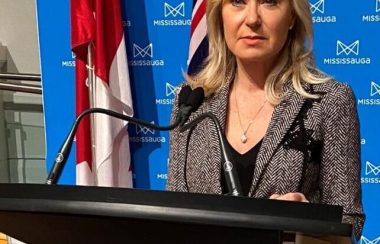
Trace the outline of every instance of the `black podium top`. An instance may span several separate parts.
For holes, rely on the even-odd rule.
[[[64,186],[24,184],[0,184],[0,213],[19,213],[50,214],[78,216],[105,217],[138,220],[157,221],[232,227],[269,230],[278,230],[290,232],[299,232],[320,235],[352,236],[352,225],[341,223],[342,215],[342,208],[338,206],[263,199],[254,199],[246,197],[241,197],[158,191],[118,188],[71,186]],[[0,232],[6,232],[1,229],[4,225],[0,224]]]

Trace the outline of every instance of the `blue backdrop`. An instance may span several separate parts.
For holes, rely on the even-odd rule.
[[[361,127],[363,200],[367,219],[361,243],[377,243],[380,239],[380,213],[376,210],[380,197],[380,157],[379,151],[380,130],[378,121],[380,117],[380,51],[378,37],[380,33],[380,0],[349,1],[345,0],[310,0],[315,32],[315,53],[318,67],[342,82],[348,82],[356,94]],[[159,124],[168,124],[175,91],[178,85],[183,82],[182,72],[187,70],[187,57],[192,6],[192,0],[120,0],[123,6],[124,26],[131,79],[135,116]],[[74,58],[70,49],[70,31],[69,0],[37,0],[39,37],[41,57],[47,152],[47,164],[49,168],[74,119],[75,112],[74,67]],[[131,125],[129,129],[135,180],[135,186],[139,188],[165,189],[169,140],[167,132],[160,132]],[[75,184],[74,149],[60,181],[61,184]]]

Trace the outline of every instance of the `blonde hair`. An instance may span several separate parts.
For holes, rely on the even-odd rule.
[[[289,32],[287,41],[279,55],[278,61],[271,71],[267,78],[265,85],[265,90],[268,101],[274,105],[280,102],[282,94],[280,93],[282,86],[287,80],[291,79],[294,89],[303,96],[309,98],[317,98],[318,96],[306,92],[302,85],[302,81],[311,84],[316,84],[324,82],[329,79],[324,76],[314,74],[311,70],[315,70],[312,50],[313,46],[313,34],[312,19],[308,1],[306,0],[289,0],[293,10],[295,19],[293,27]],[[236,69],[236,62],[235,57],[228,48],[224,38],[222,14],[222,6],[226,0],[208,0],[206,9],[209,46],[209,54],[205,61],[201,70],[192,77],[186,78],[193,87],[203,87],[207,97],[222,88],[235,73]]]

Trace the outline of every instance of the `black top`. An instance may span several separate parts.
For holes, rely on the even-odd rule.
[[[228,143],[231,153],[231,159],[235,167],[236,167],[243,194],[244,196],[248,196],[249,191],[252,184],[254,170],[257,157],[260,148],[262,143],[261,139],[257,144],[244,154],[241,154],[238,152]],[[223,193],[227,193],[227,186],[225,180],[224,174],[222,172],[222,189]]]

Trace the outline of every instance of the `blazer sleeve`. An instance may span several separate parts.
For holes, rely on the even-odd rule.
[[[343,222],[352,224],[357,239],[360,239],[365,217],[363,213],[361,195],[360,166],[360,141],[359,124],[357,111],[355,97],[350,87],[346,84],[338,84],[337,89],[329,93],[324,116],[325,120],[323,133],[324,139],[322,152],[321,173],[320,177],[321,201],[323,203],[338,205],[343,206]]]
[[[183,191],[181,192],[187,191],[185,176],[184,162],[183,153],[185,145],[182,146],[183,136],[177,127],[170,132],[169,160],[168,167],[168,176],[167,181],[166,190],[171,191]],[[171,123],[174,123],[177,114],[179,109],[178,104],[178,96],[174,99],[173,108],[171,114]]]

